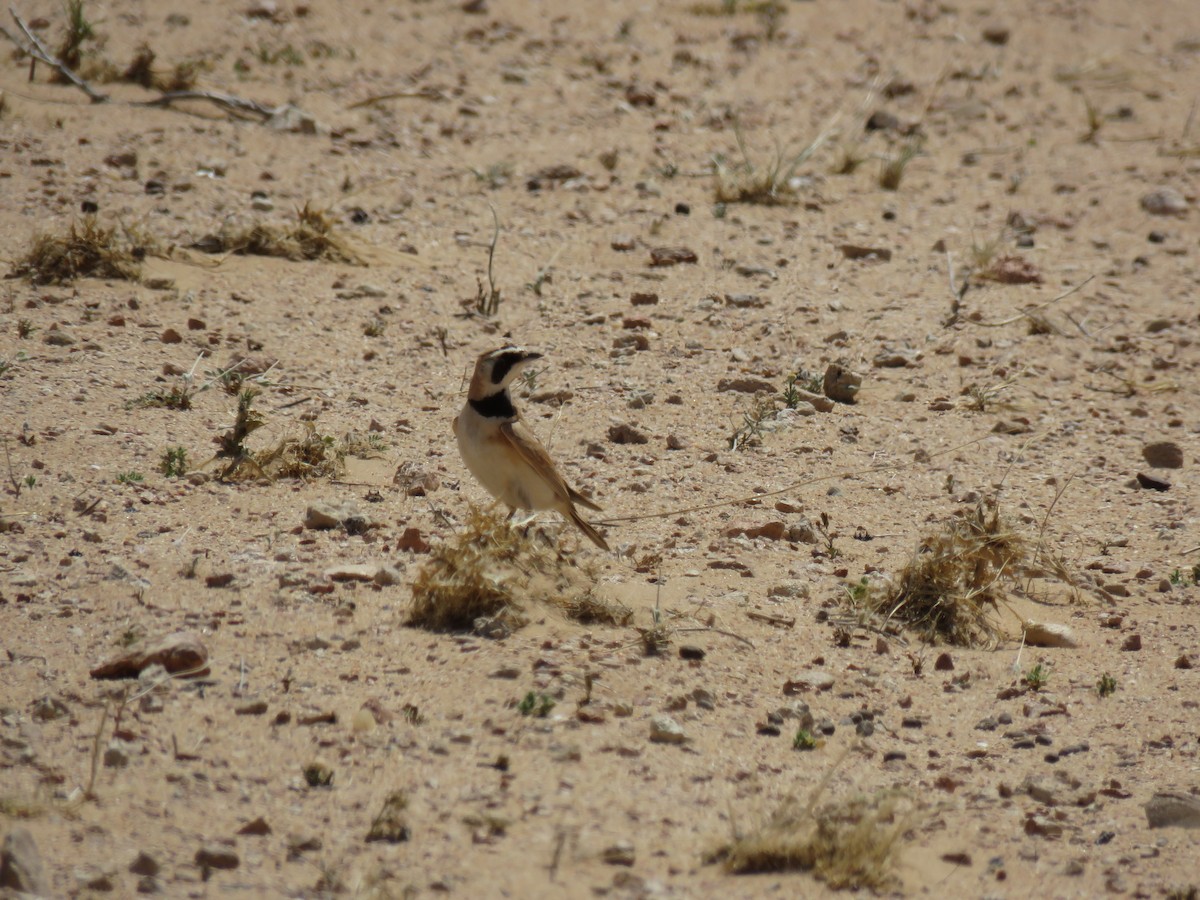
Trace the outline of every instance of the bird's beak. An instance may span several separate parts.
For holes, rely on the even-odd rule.
[[[531,361],[543,358],[543,354],[531,351],[526,351],[523,356],[522,362]]]

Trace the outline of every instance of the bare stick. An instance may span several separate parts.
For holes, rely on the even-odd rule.
[[[98,92],[53,54],[30,29],[13,7],[9,7],[10,14],[30,44],[26,45],[1,25],[0,29],[9,40],[30,56],[50,66],[88,96],[92,103],[108,102],[109,96]]]
[[[1002,327],[1019,321],[1023,318],[1030,318],[1032,314],[1040,311],[1076,293],[1093,280],[1096,276],[1092,275],[1069,290],[1052,299],[1034,307],[1027,308],[1017,315],[1007,319],[995,322],[980,322],[972,323],[984,327]]]
[[[259,117],[265,121],[275,115],[276,109],[253,101],[216,91],[181,90],[163,93],[155,99],[134,104],[138,106],[153,107],[167,107],[178,101],[199,100],[210,102],[236,114],[248,114]]]
[[[9,451],[7,436],[3,436],[3,443],[6,459],[8,477],[13,488],[15,496],[19,497],[21,492],[21,486],[14,474]]]
[[[352,104],[346,108],[350,110],[366,107],[381,102],[394,99],[414,99],[445,100],[445,94],[436,88],[426,87],[415,90],[393,92],[372,96]]]

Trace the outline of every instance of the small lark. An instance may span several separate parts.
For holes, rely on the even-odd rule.
[[[554,510],[566,517],[600,548],[610,550],[603,537],[578,514],[576,504],[595,510],[601,508],[569,486],[536,436],[522,424],[509,394],[508,387],[522,370],[543,355],[511,345],[481,355],[477,359],[466,402],[453,424],[461,456],[466,466],[491,495],[513,509]]]

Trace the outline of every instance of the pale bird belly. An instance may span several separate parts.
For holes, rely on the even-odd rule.
[[[455,425],[460,454],[469,471],[494,498],[513,508],[534,510],[561,509],[563,502],[550,485],[546,482],[515,453],[505,451],[504,445],[485,439],[480,433],[481,429],[473,427],[468,417],[461,417]]]

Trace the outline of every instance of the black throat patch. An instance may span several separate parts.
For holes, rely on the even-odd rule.
[[[516,409],[512,403],[507,391],[502,391],[479,400],[469,400],[469,405],[484,418],[507,420],[515,420],[518,416]]]

